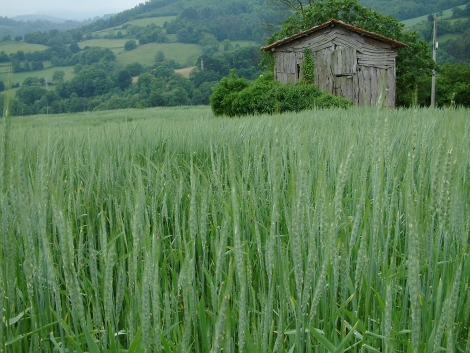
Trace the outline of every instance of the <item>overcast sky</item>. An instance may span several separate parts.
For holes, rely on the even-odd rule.
[[[146,0],[41,0],[0,0],[0,16],[5,17],[12,17],[20,15],[43,14],[68,19],[76,19],[80,20],[96,16],[101,16],[105,14],[115,13],[132,8]]]

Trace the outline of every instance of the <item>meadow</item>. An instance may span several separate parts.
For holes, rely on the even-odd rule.
[[[49,83],[52,81],[52,78],[55,71],[62,71],[65,73],[64,80],[71,80],[75,75],[73,66],[66,66],[62,67],[58,66],[51,66],[50,60],[44,62],[45,67],[43,70],[29,71],[25,72],[13,73],[11,79],[13,84],[18,83],[22,84],[25,79],[29,77],[46,78]],[[10,63],[6,63],[4,64],[0,64],[0,80],[5,83],[9,81],[10,69]]]
[[[415,25],[427,20],[428,15],[424,15],[424,16],[417,17],[410,19],[401,21],[405,26],[405,28],[414,26]],[[443,13],[436,13],[437,16],[438,14],[438,20],[447,20],[452,18],[453,13],[452,9],[448,9],[443,11],[441,12]],[[462,9],[465,8],[466,4],[457,6],[455,7],[460,8]]]
[[[160,27],[164,27],[165,22],[169,22],[177,17],[175,16],[163,16],[159,17],[154,17],[139,19],[128,21],[127,24],[135,25],[144,27],[150,24],[155,24]]]
[[[0,42],[0,51],[4,51],[7,55],[17,53],[18,51],[22,51],[26,53],[31,52],[38,51],[42,51],[48,48],[47,46],[40,44],[35,44],[22,42],[12,41],[3,41],[5,42]]]
[[[155,63],[155,56],[157,52],[161,50],[164,54],[166,60],[175,60],[178,64],[188,66],[193,66],[197,60],[197,58],[203,54],[203,51],[201,46],[197,44],[177,43],[150,43],[142,45],[138,45],[136,49],[123,52],[116,56],[117,63],[124,66],[136,62],[138,62],[143,65],[150,66]]]
[[[0,350],[7,352],[341,352],[470,352],[470,268],[468,239],[470,232],[470,122],[468,110],[448,109],[384,110],[357,108],[231,119],[214,117],[208,107],[186,107],[11,118],[1,119],[0,186],[0,308],[3,318],[0,328]]]

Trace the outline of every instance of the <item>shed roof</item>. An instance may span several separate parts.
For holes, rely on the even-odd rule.
[[[357,33],[363,35],[376,39],[383,42],[389,43],[393,46],[397,48],[404,48],[409,46],[406,44],[392,39],[369,31],[356,27],[339,20],[332,19],[319,25],[285,38],[282,39],[262,48],[263,51],[273,50],[277,47],[313,33],[329,26],[334,26],[336,25],[347,29]]]

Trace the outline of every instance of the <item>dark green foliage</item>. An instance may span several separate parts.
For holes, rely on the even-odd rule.
[[[35,71],[44,69],[44,65],[42,61],[32,61],[31,63],[31,67],[32,71]]]
[[[232,116],[237,115],[233,113],[232,106],[233,101],[237,98],[238,93],[248,87],[250,85],[246,79],[236,77],[235,71],[233,69],[229,78],[225,77],[214,87],[212,96],[210,98],[210,102],[213,113],[217,116],[224,116],[222,115]]]
[[[453,57],[459,60],[464,61],[470,61],[470,19],[466,21],[469,22],[469,27],[468,25],[469,30],[466,31],[461,38],[449,41],[446,47],[446,52]]]
[[[74,65],[75,64],[79,63],[83,65],[91,65],[100,62],[104,62],[115,61],[116,58],[114,53],[110,49],[106,48],[96,47],[92,47],[75,54],[72,59]]]
[[[137,76],[144,72],[144,67],[139,63],[136,62],[131,64],[126,65],[125,69],[131,74],[132,77]]]
[[[10,60],[9,56],[3,51],[0,51],[0,63],[3,62],[9,62]]]
[[[126,70],[120,70],[117,75],[116,78],[115,84],[122,90],[126,90],[132,83],[132,77],[128,71]]]
[[[470,63],[458,63],[454,64],[444,64],[439,71],[439,74],[437,78],[436,91],[436,101],[439,106],[444,106],[455,105],[459,106],[470,107]]]
[[[28,77],[23,81],[22,86],[43,86],[45,83],[45,78],[29,77]]]
[[[314,84],[315,82],[315,62],[312,56],[312,52],[310,47],[306,47],[304,50],[304,61],[302,62],[303,78],[304,82],[307,84]]]
[[[128,51],[135,49],[137,46],[137,44],[135,40],[129,40],[124,44],[124,48],[127,52]]]
[[[24,86],[17,90],[15,96],[23,103],[27,105],[32,105],[36,101],[42,98],[42,96],[46,94],[47,90],[44,88],[36,86]]]
[[[0,80],[0,92],[1,92],[5,90],[5,86],[4,82]]]
[[[157,51],[157,52],[155,56],[155,62],[161,62],[165,61],[165,56],[162,50],[161,50]]]
[[[61,70],[57,70],[55,71],[54,72],[52,78],[53,81],[57,83],[63,83],[65,75],[65,72]]]
[[[80,48],[77,43],[78,42],[72,42],[69,46],[70,51],[75,54],[76,52],[77,54],[80,50]]]
[[[352,105],[350,101],[321,91],[314,85],[303,82],[297,84],[293,86],[281,84],[273,79],[273,73],[266,73],[249,85],[244,79],[237,78],[232,70],[231,78],[224,78],[213,88],[213,94],[210,99],[213,112],[217,116],[236,116],[279,113],[290,112],[298,112],[309,109],[337,107],[346,108]]]

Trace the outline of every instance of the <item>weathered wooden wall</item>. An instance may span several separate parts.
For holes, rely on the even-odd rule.
[[[390,44],[336,26],[325,28],[283,45],[274,51],[275,64],[274,71],[275,78],[282,83],[294,84],[302,79],[302,64],[305,47],[309,46],[312,50],[312,55],[315,60],[315,82],[320,89],[349,99],[360,106],[368,105],[375,106],[379,103],[385,106],[395,107],[396,84],[395,60],[397,53]]]

